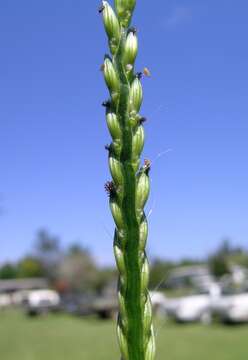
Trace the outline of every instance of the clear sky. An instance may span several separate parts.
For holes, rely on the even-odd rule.
[[[99,68],[108,46],[98,11],[99,2],[90,0],[57,1],[10,0],[0,2],[0,201],[3,211],[0,217],[0,262],[18,258],[30,249],[37,229],[44,227],[60,237],[64,246],[73,241],[79,241],[90,248],[101,263],[112,263],[112,239],[113,225],[104,188],[105,181],[109,179],[107,157],[104,146],[110,139],[107,131],[101,102],[108,96]],[[235,244],[248,245],[248,122],[248,49],[247,44],[248,24],[247,20],[248,4],[247,0],[167,0],[137,0],[137,10],[133,21],[139,31],[140,46],[137,71],[147,65],[153,76],[144,80],[144,102],[142,114],[149,119],[146,124],[147,140],[143,156],[152,160],[152,191],[147,213],[151,208],[150,223],[149,250],[150,255],[176,259],[182,256],[202,257],[215,248],[222,237],[229,236]]]

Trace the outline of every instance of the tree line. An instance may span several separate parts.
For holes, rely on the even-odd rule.
[[[36,278],[43,277],[47,279],[51,285],[61,292],[101,292],[110,282],[116,282],[117,275],[115,267],[107,267],[103,268],[98,266],[89,250],[78,243],[74,243],[62,250],[60,239],[45,229],[42,229],[37,232],[33,248],[28,254],[15,263],[5,263],[0,268],[0,279]],[[235,247],[231,245],[231,241],[227,239],[222,241],[219,247],[211,254],[204,259],[182,259],[178,262],[163,259],[155,258],[151,260],[150,287],[155,289],[165,282],[171,270],[182,266],[203,265],[208,265],[211,272],[216,278],[220,278],[230,272],[233,265],[239,265],[248,268],[248,251],[241,247]]]
[[[73,243],[65,249],[62,249],[60,239],[50,233],[46,229],[42,229],[37,232],[33,248],[30,253],[23,257],[18,261],[14,263],[7,262],[0,267],[0,279],[37,278],[42,277],[47,279],[51,286],[62,292],[92,292],[90,291],[98,292],[102,290],[111,279],[115,278],[115,269],[109,268],[99,268],[94,259],[89,249],[77,243]]]

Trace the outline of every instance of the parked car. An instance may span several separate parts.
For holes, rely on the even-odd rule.
[[[209,290],[203,290],[199,291],[195,290],[192,294],[184,297],[171,299],[167,299],[165,306],[166,313],[168,317],[173,319],[179,322],[194,322],[199,321],[206,324],[211,322],[212,318],[211,307],[212,301],[213,301],[220,296],[220,291],[217,285],[213,284]]]
[[[94,313],[93,309],[93,305],[96,298],[96,296],[92,294],[75,294],[71,293],[71,294],[64,295],[61,299],[60,308],[61,311],[68,313],[72,315],[76,315],[83,316],[90,315]]]
[[[93,313],[97,315],[99,318],[104,319],[115,318],[117,317],[118,309],[118,303],[117,296],[103,296],[96,298],[92,303],[92,307]]]
[[[212,304],[212,313],[219,317],[221,321],[225,322],[234,323],[248,322],[248,287],[241,289],[236,289],[228,288],[223,290],[220,298],[215,300]]]
[[[55,311],[59,309],[60,302],[60,298],[59,294],[55,291],[53,290],[46,289],[42,290],[37,290],[29,292],[24,302],[24,306],[28,315],[36,315],[43,314],[48,312]]]
[[[0,309],[2,309],[6,308],[11,305],[11,296],[7,294],[0,294]]]
[[[21,291],[16,291],[11,295],[12,301],[12,305],[16,306],[20,306],[24,304],[26,299],[27,299],[28,295],[30,292],[30,290],[19,290]]]
[[[163,316],[165,315],[165,311],[166,305],[167,300],[165,296],[162,292],[156,291],[151,291],[150,294],[151,301],[153,309],[154,314],[158,315],[159,316]]]

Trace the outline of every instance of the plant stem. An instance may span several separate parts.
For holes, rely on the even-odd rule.
[[[133,67],[137,52],[137,44],[136,31],[128,28],[135,4],[135,0],[115,0],[118,18],[108,3],[104,0],[102,9],[105,28],[109,39],[109,44],[113,59],[107,56],[104,63],[103,68],[106,83],[109,89],[111,98],[107,103],[106,113],[108,125],[113,141],[109,148],[109,166],[113,178],[112,182],[107,183],[106,188],[109,193],[111,210],[116,225],[114,247],[116,261],[119,272],[119,279],[118,294],[119,300],[118,335],[120,348],[123,360],[153,360],[155,355],[155,348],[152,321],[151,303],[148,290],[149,271],[145,248],[147,237],[147,221],[143,210],[149,194],[149,178],[150,162],[146,160],[144,166],[140,168],[140,157],[144,143],[144,130],[139,112],[142,100],[142,90],[140,82],[140,74],[134,74]]]

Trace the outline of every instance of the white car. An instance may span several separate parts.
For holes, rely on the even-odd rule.
[[[162,292],[156,291],[151,291],[150,294],[151,301],[153,309],[154,314],[161,316],[163,316],[165,313],[165,309],[167,300],[165,296]]]
[[[197,292],[191,295],[179,298],[172,299],[168,299],[165,306],[166,314],[171,318],[179,322],[193,322],[200,321],[203,323],[210,323],[212,318],[211,307],[212,301],[219,297],[219,288],[215,284],[209,291],[205,291]]]
[[[0,294],[0,309],[2,309],[6,308],[11,305],[11,296],[7,294]]]
[[[248,322],[248,288],[241,290],[224,290],[221,297],[212,303],[212,312],[220,318],[224,322],[230,322],[235,323]]]
[[[29,315],[35,315],[43,313],[47,313],[47,312],[56,310],[59,308],[60,302],[60,298],[59,294],[55,291],[53,290],[46,289],[42,290],[36,290],[29,292],[25,300],[25,306],[26,310]]]
[[[16,306],[21,306],[25,301],[28,296],[28,294],[31,292],[27,290],[19,290],[21,291],[17,291],[13,293],[12,294],[12,304]]]

